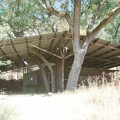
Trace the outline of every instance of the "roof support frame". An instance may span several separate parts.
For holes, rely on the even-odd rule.
[[[42,35],[40,35],[39,40],[39,47],[41,47],[41,45]]]
[[[58,47],[60,47],[60,43],[64,38],[65,40],[65,36],[66,36],[68,32],[66,31],[64,31],[61,37],[55,46],[55,48],[54,49]]]
[[[24,67],[25,67],[25,64],[23,60],[17,51],[13,43],[12,39],[10,39],[11,44],[14,50],[18,57],[19,58],[20,58],[22,62]]]
[[[52,46],[55,40],[56,35],[56,31],[53,36],[52,40],[48,49],[50,52],[52,47]]]
[[[117,67],[116,66],[116,63],[112,63],[114,64],[110,64],[101,68],[105,69],[108,69],[113,67]],[[120,66],[120,61],[117,65]]]
[[[0,49],[2,53],[5,57],[7,57],[8,60],[14,61],[15,64],[18,69],[20,68],[16,62],[6,55],[6,54],[2,48],[0,46]],[[13,67],[12,68],[13,70]]]
[[[61,59],[61,56],[55,54],[46,50],[36,46],[31,44],[29,44],[29,47],[33,47],[42,51],[56,57]]]
[[[29,57],[30,55],[28,47],[28,44],[27,37],[25,37],[26,46],[28,55]]]
[[[105,65],[106,64],[115,63],[119,64],[119,61],[117,60],[114,61],[112,60],[101,58],[94,57],[86,56],[86,57],[91,59],[95,59],[99,60],[95,63],[94,61],[94,63],[90,65],[90,64],[87,66],[86,67],[90,66],[88,67],[90,67],[94,65],[96,65],[96,69],[97,67],[100,68],[102,67],[102,63],[98,65],[96,64],[99,63],[101,61],[102,62],[103,61],[108,62],[103,64]],[[85,61],[84,65],[86,63]]]
[[[104,48],[106,47],[104,46],[100,46],[99,48],[95,50],[88,54],[86,55],[91,55],[103,49]],[[109,40],[109,43],[105,44],[107,46],[111,43]],[[92,44],[93,46],[95,43]],[[90,47],[90,46],[89,45],[89,47]],[[91,45],[91,44],[90,44],[90,45]]]
[[[12,39],[13,44],[13,47],[11,47],[12,45],[12,43],[9,42],[9,40],[6,40],[5,45],[6,49],[5,50],[3,50],[5,53],[4,55],[0,50],[1,54],[1,60],[10,60],[14,62],[13,67],[14,68],[18,68],[19,67],[22,68],[24,60],[21,58],[23,58],[26,60],[30,60],[32,55],[32,53],[29,49],[29,44],[38,44],[35,46],[37,46],[41,49],[39,52],[41,51],[42,54],[46,56],[43,57],[48,58],[50,54],[51,55],[52,55],[50,60],[55,60],[54,56],[59,59],[62,59],[62,54],[63,47],[68,47],[68,49],[67,51],[64,59],[67,59],[71,57],[71,59],[73,59],[72,46],[72,36],[70,32],[64,31],[66,32],[59,32],[47,34],[42,35],[32,36],[27,37],[19,38]],[[109,67],[109,64],[113,64],[115,65],[119,64],[119,60],[118,58],[120,55],[120,44],[112,44],[112,42],[108,41],[102,41],[102,40],[98,38],[94,38],[91,42],[89,48],[87,49],[92,51],[88,51],[87,57],[86,55],[85,58],[84,66],[89,64],[92,68],[92,65],[98,67]],[[85,35],[80,35],[80,42],[82,43],[84,39]],[[92,59],[90,58],[91,56],[95,57],[96,60],[95,61],[93,57],[94,64],[92,64]],[[3,41],[0,42],[0,47],[2,48],[4,44],[3,45]],[[26,46],[25,47],[22,52],[22,45]],[[92,48],[91,47],[96,47],[92,50]],[[110,60],[111,61],[106,61],[106,59]],[[118,63],[113,63],[113,61],[117,62]],[[9,45],[10,47],[10,52],[9,49]],[[20,48],[20,51],[17,50]],[[29,55],[28,57],[28,53],[29,51]],[[30,55],[30,59],[28,58]],[[35,63],[31,63],[31,65],[33,64]],[[27,41],[25,40],[26,38],[27,40]],[[17,44],[18,48],[16,46]],[[51,51],[48,50],[51,49]],[[17,66],[15,65],[18,65],[18,67]],[[14,50],[16,49],[16,51]],[[10,69],[12,69],[11,67]],[[15,49],[14,48],[15,46]],[[99,53],[96,53],[97,52]],[[21,57],[18,57],[19,56]],[[101,59],[98,59],[99,58]],[[103,59],[105,60],[102,60]],[[18,64],[19,63],[21,64]]]
[[[96,66],[96,68],[102,67],[103,68],[110,65],[110,66],[114,64],[119,64],[120,63],[120,59],[119,61],[109,61],[106,63],[101,64]]]

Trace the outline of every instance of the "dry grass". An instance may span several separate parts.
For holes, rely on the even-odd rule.
[[[60,94],[55,94],[51,96],[41,95],[11,95],[13,96],[1,95],[0,97],[0,120],[116,120],[120,120],[120,94],[119,90],[114,87],[116,86],[111,86],[107,85],[109,86],[104,86],[100,88],[96,87],[93,87],[88,89],[82,88],[84,89],[80,89],[73,93],[74,92],[67,92]],[[4,119],[1,119],[2,118],[1,116],[7,116],[7,119],[4,117]],[[2,109],[1,105],[5,109]]]

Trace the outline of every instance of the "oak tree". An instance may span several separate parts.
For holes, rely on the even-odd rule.
[[[95,11],[93,13],[90,21],[86,30],[86,38],[85,36],[83,44],[80,44],[80,36],[79,38],[80,32],[80,26],[81,22],[80,20],[81,14],[84,14],[81,11],[82,3],[84,1],[80,0],[72,0],[70,1],[74,4],[73,19],[70,16],[67,12],[62,12],[58,11],[50,4],[49,0],[44,0],[47,10],[52,14],[58,17],[66,19],[70,27],[70,29],[72,36],[73,51],[74,55],[74,59],[71,70],[70,71],[69,75],[66,89],[69,90],[74,90],[76,88],[79,76],[82,66],[84,59],[85,56],[89,45],[92,39],[96,37],[96,36],[101,30],[103,28],[112,20],[120,13],[120,3],[113,9],[107,13],[106,14],[101,20],[98,25],[95,26],[95,23],[97,18],[101,12],[102,7],[103,7],[106,2],[106,0],[102,0],[98,1],[97,0],[94,2],[97,2],[97,7]]]

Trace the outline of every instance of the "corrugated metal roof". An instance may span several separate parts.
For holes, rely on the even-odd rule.
[[[58,32],[56,33],[44,34],[40,35],[25,37],[11,39],[5,40],[0,41],[0,60],[5,61],[10,60],[12,61],[12,65],[2,66],[0,68],[3,72],[4,71],[15,69],[18,69],[26,66],[24,62],[25,61],[27,61],[29,65],[31,65],[35,64],[32,60],[31,62],[31,57],[33,57],[33,53],[32,52],[27,45],[32,44],[39,47],[44,50],[46,50],[50,52],[60,56],[60,45],[61,47],[64,43],[64,46],[68,48],[68,52],[67,55],[71,54],[72,57],[71,57],[65,60],[69,62],[67,63],[71,63],[73,58],[72,53],[72,49],[71,34],[67,32]],[[116,43],[111,43],[113,42],[103,40],[96,38],[91,41],[83,64],[83,67],[92,68],[98,68],[98,69],[102,68],[106,69],[120,65],[120,60],[119,55],[120,57],[120,44]],[[42,53],[48,60],[49,62],[49,59],[54,62],[55,61],[55,57],[52,56],[43,51],[41,51],[41,55]],[[83,35],[80,36],[82,42],[82,40],[85,36]]]

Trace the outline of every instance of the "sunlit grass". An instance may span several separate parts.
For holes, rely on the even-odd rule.
[[[77,90],[74,92],[67,92],[55,94],[51,95],[53,96],[43,95],[10,95],[12,96],[2,95],[0,97],[0,112],[0,120],[120,120],[120,93],[119,89],[114,86],[106,85],[108,86],[97,87],[93,87],[87,88],[89,89],[84,88]],[[1,115],[8,116],[7,119],[1,119]],[[1,106],[5,106],[2,108],[6,108],[1,110]],[[5,112],[8,111],[10,112]]]

